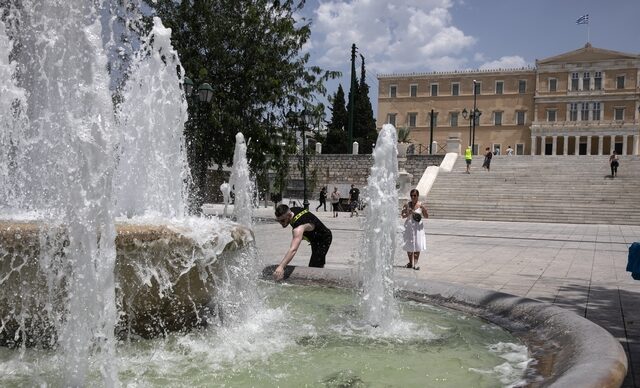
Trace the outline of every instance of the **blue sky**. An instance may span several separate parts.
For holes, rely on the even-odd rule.
[[[339,82],[345,87],[349,86],[350,46],[354,42],[366,59],[367,77],[375,115],[377,112],[377,73],[425,72],[462,69],[507,68],[535,65],[535,60],[545,58],[583,47],[587,40],[587,27],[591,44],[596,47],[631,53],[640,54],[640,0],[389,0],[354,0],[348,1],[308,0],[302,14],[311,19],[311,40],[307,46],[313,63],[327,69],[342,71],[344,77],[328,84],[330,94],[334,93]],[[590,25],[576,25],[575,20],[585,14],[589,14]]]

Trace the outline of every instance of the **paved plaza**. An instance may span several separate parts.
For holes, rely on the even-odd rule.
[[[429,219],[426,224],[428,251],[420,257],[420,271],[403,268],[407,261],[406,255],[398,249],[395,260],[395,273],[399,276],[433,279],[498,291],[536,299],[568,309],[602,326],[621,342],[629,358],[629,371],[623,387],[640,387],[640,282],[633,280],[625,270],[629,244],[640,239],[640,226],[618,225],[591,225],[493,222]],[[350,218],[347,212],[334,219],[331,212],[315,212],[333,232],[333,243],[328,255],[326,268],[353,269],[359,262],[358,249],[366,216]],[[255,211],[255,216],[264,219],[255,228],[256,242],[265,264],[278,264],[288,247],[291,237],[291,228],[284,229],[272,220],[274,209],[261,207]],[[307,266],[310,254],[310,248],[304,243],[291,265]],[[318,205],[311,202],[312,211]]]

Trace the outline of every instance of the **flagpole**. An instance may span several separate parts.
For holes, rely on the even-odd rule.
[[[590,23],[587,23],[587,43],[590,43]]]

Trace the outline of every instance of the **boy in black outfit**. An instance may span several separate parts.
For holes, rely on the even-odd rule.
[[[278,222],[284,228],[291,224],[292,228],[292,239],[290,247],[273,274],[275,280],[281,280],[284,276],[284,269],[294,257],[302,240],[305,239],[310,243],[312,252],[309,264],[310,267],[316,267],[323,268],[326,260],[326,255],[330,247],[332,240],[332,233],[320,220],[307,209],[299,207],[289,207],[285,204],[281,204],[276,208],[275,215]]]

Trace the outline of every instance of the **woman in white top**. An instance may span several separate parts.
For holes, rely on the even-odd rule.
[[[410,193],[411,201],[405,205],[401,213],[402,218],[405,219],[403,239],[404,241],[403,249],[408,253],[409,263],[404,267],[419,270],[418,261],[421,251],[426,251],[426,236],[424,228],[423,218],[428,218],[427,208],[419,200],[419,194],[418,190],[414,189]]]
[[[337,187],[334,187],[334,191],[331,193],[330,197],[330,201],[332,205],[333,213],[333,218],[338,217],[338,210],[340,198],[341,195]]]

